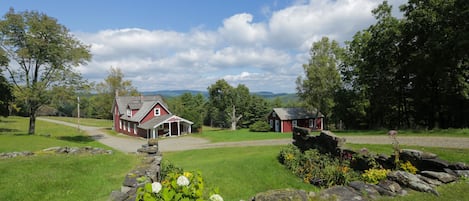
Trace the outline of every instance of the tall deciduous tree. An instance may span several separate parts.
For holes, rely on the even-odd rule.
[[[91,59],[88,47],[72,36],[67,28],[59,24],[56,19],[50,17],[45,14],[33,11],[28,11],[16,13],[12,8],[0,22],[0,47],[5,53],[9,61],[16,61],[17,65],[4,65],[5,69],[9,72],[11,81],[18,90],[21,97],[25,101],[30,119],[28,134],[34,134],[37,111],[39,107],[47,103],[49,99],[46,92],[53,86],[72,85],[79,81],[80,75],[72,68],[84,64]]]
[[[223,79],[218,81],[209,87],[208,86],[209,98],[209,103],[211,107],[209,115],[213,118],[217,118],[221,122],[229,122],[231,125],[231,130],[236,130],[237,125],[240,120],[243,116],[243,113],[247,110],[250,98],[249,89],[244,85],[240,84],[235,88],[230,85]]]
[[[95,105],[94,106],[96,113],[97,117],[100,118],[111,119],[112,117],[111,111],[111,107],[113,103],[115,95],[124,96],[138,96],[139,93],[130,80],[125,80],[124,75],[120,68],[115,67],[111,67],[108,75],[103,82],[96,84],[95,88],[97,92],[97,95],[93,97]]]
[[[311,110],[311,111],[316,110],[317,113],[322,112],[326,117],[330,116],[334,103],[334,95],[340,87],[341,81],[339,71],[340,60],[343,50],[335,40],[330,41],[327,37],[323,37],[320,41],[313,43],[310,52],[311,58],[308,64],[303,64],[304,73],[305,73],[304,77],[300,76],[298,77],[296,82],[297,86],[297,93],[301,100],[305,102],[307,108]]]

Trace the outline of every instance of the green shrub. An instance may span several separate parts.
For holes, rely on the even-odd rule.
[[[258,121],[256,122],[249,127],[249,130],[252,132],[267,132],[271,130],[270,124],[265,121]]]
[[[341,185],[346,184],[358,178],[358,174],[350,169],[348,162],[343,162],[327,154],[320,154],[317,150],[311,149],[301,153],[298,148],[292,145],[289,145],[281,150],[279,158],[280,162],[284,164],[289,169],[298,176],[302,178],[305,183],[313,184],[318,186],[329,187],[335,185]]]

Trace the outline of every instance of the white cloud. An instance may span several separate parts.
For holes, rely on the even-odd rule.
[[[195,27],[187,32],[181,32],[162,30],[150,30],[135,28],[105,30],[95,33],[76,33],[77,37],[85,43],[91,45],[91,51],[94,59],[87,65],[79,68],[85,78],[99,82],[106,77],[111,66],[120,68],[126,75],[125,79],[130,79],[139,91],[178,89],[189,89],[204,90],[218,79],[225,79],[234,85],[245,84],[252,91],[295,92],[295,81],[298,76],[303,74],[302,64],[307,62],[309,57],[309,49],[312,43],[324,36],[328,36],[340,42],[350,39],[354,33],[367,27],[375,21],[370,11],[382,1],[374,0],[312,0],[310,1],[297,1],[291,6],[278,10],[273,10],[274,7],[266,6],[260,9],[264,15],[269,15],[267,21],[256,22],[252,14],[248,13],[239,13],[225,19],[220,19],[223,25],[214,30],[207,30],[202,27]],[[401,0],[393,0],[397,4],[402,4]]]

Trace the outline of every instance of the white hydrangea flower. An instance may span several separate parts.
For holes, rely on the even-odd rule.
[[[218,194],[215,194],[211,195],[209,199],[211,200],[209,201],[223,201],[223,198]]]
[[[162,187],[161,183],[157,182],[154,182],[151,184],[152,188],[152,192],[157,193],[159,193],[162,188]]]
[[[188,186],[190,183],[189,179],[183,175],[182,175],[180,176],[179,176],[177,180],[177,184],[180,186]]]

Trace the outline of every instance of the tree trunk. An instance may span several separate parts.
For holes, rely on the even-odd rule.
[[[30,115],[29,128],[28,133],[29,135],[33,135],[35,134],[35,130],[36,116],[36,111],[38,110],[31,109],[30,111]]]
[[[236,110],[234,104],[232,107],[231,122],[231,130],[236,130],[237,124],[237,123],[242,117],[242,115],[241,115],[238,117],[236,117]]]

